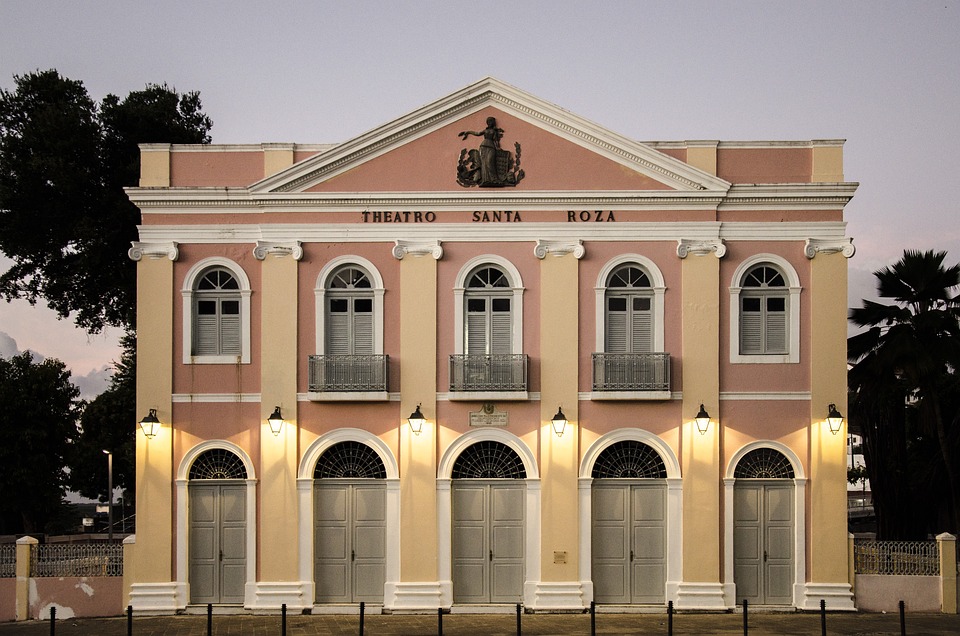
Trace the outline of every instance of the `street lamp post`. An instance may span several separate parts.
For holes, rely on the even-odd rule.
[[[103,449],[103,452],[108,456],[108,541],[113,542],[113,470],[112,463],[113,455],[111,451]]]

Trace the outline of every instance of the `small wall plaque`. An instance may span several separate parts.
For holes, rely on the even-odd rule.
[[[506,427],[508,424],[508,412],[496,411],[494,403],[485,403],[480,411],[469,413],[469,424],[473,427]]]
[[[567,564],[567,551],[553,551],[554,559],[554,564]]]

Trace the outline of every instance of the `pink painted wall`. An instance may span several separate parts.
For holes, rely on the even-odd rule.
[[[233,187],[246,186],[264,178],[263,152],[259,151],[226,151],[222,152],[198,150],[199,151],[171,152],[170,185],[177,187],[201,187],[208,186]]]
[[[122,593],[122,577],[72,577],[54,578],[31,578],[30,616],[34,619],[49,619],[51,605],[56,607],[56,618],[118,616],[123,614]]]
[[[2,578],[0,581],[0,622],[14,621],[16,618],[16,578]]]
[[[813,154],[812,147],[746,148],[717,148],[717,173],[719,177],[733,183],[806,183],[811,181]]]

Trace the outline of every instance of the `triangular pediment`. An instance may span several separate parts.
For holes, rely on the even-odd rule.
[[[637,141],[633,141],[495,79],[487,78],[353,139],[333,147],[250,186],[250,193],[417,192],[454,192],[473,193],[496,190],[498,195],[509,196],[511,192],[625,192],[668,191],[697,193],[726,192],[731,184]],[[499,168],[485,183],[480,173],[481,154],[491,148],[483,133],[491,116],[501,131]]]

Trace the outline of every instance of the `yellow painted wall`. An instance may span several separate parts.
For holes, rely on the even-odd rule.
[[[826,141],[820,142],[814,141],[813,153],[812,182],[843,182],[843,151],[842,142],[836,141]]]
[[[136,412],[138,421],[153,408],[162,424],[157,435],[149,440],[138,429],[136,439],[137,540],[133,552],[138,583],[173,581],[173,509],[172,486],[173,481],[172,384],[173,298],[173,262],[168,258],[144,258],[137,263],[137,401]]]
[[[407,582],[438,581],[437,549],[438,531],[436,486],[437,464],[436,377],[437,337],[436,332],[437,262],[430,254],[407,253],[400,262],[400,348],[401,398],[398,425],[400,429],[401,580]],[[419,405],[427,420],[420,435],[412,435],[406,419]]]
[[[265,178],[275,174],[291,166],[294,162],[294,148],[293,144],[263,144],[264,152],[263,156],[264,166],[264,176]]]
[[[260,541],[259,581],[298,581],[297,525],[295,521],[298,515],[296,478],[298,457],[297,411],[297,261],[290,255],[278,256],[267,254],[262,263],[261,400],[260,425],[260,470],[259,481],[260,511],[258,528]],[[279,435],[273,436],[266,421],[276,405],[281,407],[285,423]]]
[[[687,155],[687,163],[692,166],[713,175],[717,175],[717,148],[718,142],[712,141],[710,142],[688,142]]]
[[[549,254],[541,260],[540,319],[541,411],[540,459],[542,495],[541,536],[541,579],[546,582],[578,581],[578,475],[579,451],[577,374],[578,370],[578,259],[572,254],[559,255]],[[553,433],[551,421],[560,406],[569,421],[562,438]]]
[[[841,253],[819,253],[811,262],[810,309],[813,315],[811,335],[811,429],[810,464],[810,509],[809,580],[818,583],[847,583],[847,567],[846,420],[841,431],[835,435],[830,432],[825,421],[829,403],[835,403],[842,414],[847,415],[846,398],[846,334],[847,296],[847,259]]]
[[[682,318],[683,392],[681,454],[683,477],[683,581],[720,583],[721,562],[720,529],[720,492],[719,427],[717,423],[720,415],[719,402],[719,259],[712,253],[705,255],[689,254],[682,262]],[[692,422],[702,403],[713,420],[706,434],[701,436]]]
[[[141,144],[141,162],[140,187],[170,187],[170,144]]]

